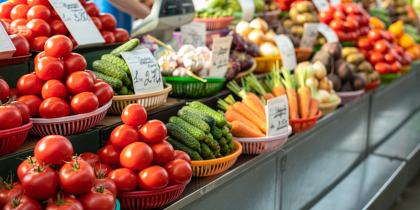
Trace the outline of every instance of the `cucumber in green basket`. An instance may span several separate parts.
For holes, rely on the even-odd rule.
[[[137,47],[140,43],[140,41],[136,38],[130,40],[118,47],[111,51],[111,54],[116,56],[120,56],[121,53],[124,52],[130,51]]]

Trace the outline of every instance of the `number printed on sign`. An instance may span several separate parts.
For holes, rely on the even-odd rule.
[[[267,135],[270,136],[276,136],[284,133],[287,132],[289,125],[289,114],[287,97],[285,95],[271,99],[267,101],[266,110],[267,116],[266,114],[267,122]]]

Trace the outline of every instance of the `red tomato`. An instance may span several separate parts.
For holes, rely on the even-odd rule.
[[[35,68],[35,73],[37,77],[45,81],[54,79],[59,80],[64,76],[64,66],[62,62],[57,58],[49,56],[45,56],[38,60],[36,65]]]
[[[77,199],[70,197],[65,197],[63,198],[58,199],[60,200],[53,199],[55,200],[50,199],[46,208],[46,210],[83,210],[83,206],[82,205]]]
[[[74,152],[73,147],[70,141],[66,137],[58,135],[51,135],[44,137],[38,141],[34,149],[34,153],[36,160],[40,163],[44,164],[61,165],[66,162],[71,160],[72,156]]]
[[[15,28],[19,26],[26,26],[27,22],[27,19],[21,18],[14,20],[10,23],[10,27]]]
[[[109,190],[101,188],[102,187],[93,187],[89,192],[79,197],[79,200],[83,206],[84,210],[114,210],[115,208],[115,197]]]
[[[70,162],[66,163],[60,168],[59,173],[59,177],[61,186],[64,192],[77,195],[88,193],[93,186],[95,179],[95,174],[93,169],[88,163],[83,160],[79,159],[75,159]]]
[[[172,145],[165,141],[163,141],[163,142],[151,145],[151,146],[153,153],[153,163],[159,165],[163,166],[174,159],[175,157],[174,150],[172,146]]]
[[[97,109],[99,106],[99,102],[97,96],[91,92],[82,92],[72,97],[71,104],[71,108],[73,112],[73,113],[78,114],[88,113],[93,111]]]
[[[51,33],[51,28],[49,24],[44,20],[40,19],[33,19],[29,21],[26,26],[30,29],[31,29],[34,37],[43,36],[47,36],[49,37]]]
[[[59,80],[48,80],[48,81],[44,83],[42,90],[42,98],[45,99],[53,97],[57,97],[61,98],[65,100],[67,97],[67,90],[64,84]]]
[[[85,70],[85,72],[89,73],[90,77],[91,76],[95,83],[97,83],[97,79],[95,73],[93,71],[89,70]]]
[[[51,17],[51,13],[48,7],[47,7],[43,5],[35,5],[28,10],[27,14],[27,18],[28,20],[37,19],[41,19],[47,21],[49,21]]]
[[[87,72],[83,71],[77,71],[70,74],[71,75],[67,77],[66,84],[68,89],[71,94],[77,94],[83,92],[89,92],[93,90],[94,85],[94,81],[92,77]]]
[[[19,56],[24,56],[29,54],[29,50],[30,46],[28,41],[23,37],[23,36],[15,34],[14,35],[10,35],[10,37],[16,49],[16,50],[13,55],[14,57]]]
[[[7,203],[4,207],[3,210],[43,210],[43,209],[40,203],[36,200],[31,198],[26,195],[22,195],[13,198],[9,201]]]
[[[27,0],[27,4],[31,7],[37,5],[43,5],[49,7],[51,6],[48,1],[49,0]]]
[[[383,54],[382,54],[378,52],[371,52],[369,60],[374,66],[376,63],[384,61],[384,57]]]
[[[123,109],[121,116],[122,121],[127,125],[133,126],[136,127],[143,125],[147,120],[147,112],[145,108],[140,104],[130,104]]]
[[[36,166],[36,158],[29,156],[29,157],[20,163],[20,164],[17,169],[17,174],[20,181],[22,181],[24,177],[27,173],[29,171],[35,166]],[[0,205],[1,207],[1,203]]]
[[[91,18],[98,30],[102,30],[102,23],[99,17],[91,17]]]
[[[2,181],[1,183],[0,181],[0,186],[2,186],[2,188],[0,188],[0,207],[2,207],[7,204],[10,200],[15,198],[24,194],[24,190],[21,184],[19,183],[9,183]]]
[[[104,176],[106,177],[100,178],[98,178],[95,180],[94,187],[103,187],[105,189],[109,190],[113,195],[115,198],[117,195],[117,189],[116,185],[114,181],[108,177]]]
[[[74,47],[78,45],[76,40],[75,40],[71,34],[69,36],[68,34],[68,39],[69,37],[72,42]]]
[[[38,62],[41,58],[46,57],[45,52],[43,51],[39,52],[34,58],[34,63],[36,66]]]
[[[128,31],[124,30],[126,29],[121,28],[117,28],[113,31],[115,38],[116,42],[125,42],[129,40],[130,39],[130,35],[129,35]]]
[[[390,72],[391,70],[391,66],[388,64],[384,62],[379,62],[377,63],[376,63],[374,67],[377,72],[381,74],[385,74]]]
[[[390,69],[391,73],[398,73],[400,72],[402,67],[401,64],[397,61],[395,61],[395,62],[391,64]]]
[[[137,142],[140,140],[139,134],[136,128],[128,125],[123,124],[115,128],[112,132],[109,140],[111,143],[113,145],[120,148],[123,148],[128,145],[132,143]]]
[[[383,54],[387,53],[390,48],[390,43],[385,40],[381,40],[377,41],[374,45],[374,50],[378,52]]]
[[[358,24],[357,20],[352,19],[348,19],[344,22],[344,26],[346,30],[350,31],[354,31],[358,29],[359,25],[359,22]]]
[[[175,159],[165,165],[165,168],[169,176],[170,183],[173,184],[186,184],[191,180],[192,174],[192,169],[190,163],[182,159]]]
[[[387,52],[389,53],[385,54],[384,58],[387,63],[392,63],[396,61],[396,58],[392,52]]]
[[[362,10],[355,4],[345,4],[344,9],[344,10],[346,13],[347,14],[360,14],[360,10]]]
[[[8,105],[4,106],[0,106],[0,122],[2,122],[0,125],[0,130],[3,130],[18,127],[22,125],[22,115],[19,110],[19,109],[14,106]]]
[[[46,41],[44,48],[45,52],[47,56],[52,56],[58,58],[64,57],[68,55],[72,52],[73,47],[73,43],[72,42],[67,36],[61,35],[54,35]]]
[[[85,152],[79,155],[80,158],[88,163],[92,166],[96,165],[95,164],[99,162],[99,156],[97,154],[90,152]]]
[[[319,15],[320,21],[327,24],[333,19],[332,13],[325,11],[324,12],[320,12]]]
[[[12,4],[16,5],[21,4],[27,4],[27,0],[9,0]]]
[[[45,200],[53,196],[57,193],[58,187],[59,185],[57,172],[48,166],[44,167],[38,166],[34,166],[31,170],[27,172],[22,181],[22,185],[25,190],[25,194],[33,198],[41,200]]]
[[[367,36],[368,36],[369,41],[373,44],[377,41],[381,39],[382,38],[381,34],[381,30],[376,29],[372,29],[374,30],[369,31]]]
[[[70,115],[70,107],[67,102],[60,98],[56,97],[52,97],[46,99],[40,104],[39,111],[40,116],[44,118],[55,118],[62,117]]]
[[[404,52],[402,57],[401,60],[401,64],[404,65],[408,65],[412,62],[412,58],[408,53]]]
[[[153,159],[153,152],[151,148],[146,143],[140,142],[134,142],[125,147],[124,148],[121,152],[120,157],[120,164],[124,167],[134,171],[139,171],[147,167],[152,163]]]
[[[0,100],[2,100],[8,98],[10,94],[10,88],[7,82],[4,80],[0,78]]]
[[[12,10],[10,12],[10,16],[11,20],[15,20],[21,18],[26,18],[26,15],[29,8],[26,4],[19,4],[15,6],[14,6]]]
[[[14,8],[14,4],[13,4],[9,2],[4,2],[0,4],[0,18],[10,18],[10,14],[13,8]]]
[[[360,37],[357,43],[358,48],[366,50],[370,50],[372,48],[372,44],[371,46],[369,39],[366,37],[362,37],[361,39]]]
[[[93,93],[98,97],[99,105],[100,106],[101,106],[107,103],[112,99],[113,95],[113,91],[112,87],[108,84],[104,82],[98,82],[94,84],[94,88]]]
[[[344,12],[338,10],[333,13],[333,18],[336,20],[345,20],[346,16],[344,13]]]
[[[135,173],[129,169],[125,168],[120,168],[112,171],[108,174],[108,177],[113,180],[117,187],[118,192],[127,192],[134,191],[137,187],[138,182]]]
[[[387,31],[381,31],[381,37],[387,41],[389,42],[393,42],[393,39],[391,33]]]
[[[39,108],[42,102],[42,101],[38,96],[34,95],[25,95],[20,97],[16,100],[24,103],[29,107],[30,111],[30,116],[33,117],[37,117],[39,113]]]
[[[100,16],[99,16],[102,23],[102,29],[105,30],[113,31],[116,27],[117,22],[116,21],[115,17],[111,14],[107,13],[102,13],[104,14],[100,14]]]
[[[118,147],[115,146],[110,144],[103,147],[100,150],[99,149],[97,153],[100,159],[100,162],[111,166],[118,166],[120,163],[119,159],[121,151]]]
[[[64,66],[67,74],[69,75],[74,72],[79,71],[83,71],[86,69],[87,65],[87,63],[84,57],[81,55],[77,53],[71,53],[65,57],[64,58]]]
[[[152,144],[161,142],[165,139],[167,135],[167,131],[166,127],[164,123],[158,120],[150,120],[145,124],[141,127],[139,131],[141,140],[147,143]]]
[[[103,177],[103,175],[107,176],[112,170],[112,168],[108,165],[98,162],[94,164],[94,168],[96,176],[97,177]],[[118,162],[119,160],[119,153],[118,155]]]
[[[182,159],[188,162],[189,163],[191,163],[191,159],[187,153],[183,151],[179,150],[175,150],[174,153],[174,159]]]
[[[16,88],[11,88],[9,92],[9,98],[15,100],[18,98],[18,93]],[[1,85],[1,81],[0,84],[0,89],[2,88]]]
[[[10,28],[11,33],[14,34],[19,35],[27,39],[28,40],[32,40],[33,38],[33,33],[31,29],[30,29],[26,26],[17,26],[14,28]],[[29,45],[29,42],[28,43]]]
[[[22,118],[22,125],[24,125],[30,121],[30,111],[29,107],[25,103],[17,101],[13,101],[12,103],[11,101],[11,105],[16,107],[18,109],[21,114]]]
[[[87,13],[91,16],[95,17],[99,16],[99,10],[95,3],[91,1],[89,1],[85,3],[84,7]]]
[[[164,167],[158,166],[151,166],[139,172],[138,176],[139,184],[141,190],[157,190],[165,188],[169,183],[169,176],[167,172]]]
[[[343,31],[344,29],[344,22],[342,20],[338,19],[335,19],[333,20],[329,23],[329,25],[334,31]]]
[[[46,36],[39,36],[41,37],[36,37],[31,40],[30,45],[31,50],[38,51],[43,51],[45,43],[48,39],[48,37]]]
[[[57,19],[53,20],[50,23],[52,31],[52,34],[56,35],[59,34],[63,35],[67,35],[69,32],[65,25],[61,20]]]
[[[102,31],[101,32],[101,33],[104,39],[107,44],[114,43],[116,39],[115,38],[114,34],[110,31],[106,31],[104,30]]]

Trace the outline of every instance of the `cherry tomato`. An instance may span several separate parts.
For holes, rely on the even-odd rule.
[[[54,79],[59,80],[64,76],[64,66],[62,62],[57,58],[49,56],[46,56],[39,59],[35,67],[35,73],[37,77],[45,81]]]
[[[0,130],[3,130],[18,127],[22,125],[22,115],[19,110],[19,109],[14,106],[8,105],[4,106],[0,106],[0,122],[2,122],[0,125]]]
[[[66,85],[68,89],[71,94],[77,94],[83,92],[89,92],[93,90],[94,85],[94,81],[92,77],[87,72],[83,71],[78,71],[71,73],[68,77],[66,81]]]
[[[98,178],[95,180],[94,187],[103,187],[105,189],[109,190],[113,195],[115,198],[117,195],[117,189],[116,185],[114,181],[108,177],[104,177],[102,178]]]
[[[27,2],[28,6],[32,7],[36,5],[43,5],[48,7],[52,6],[50,5],[48,0],[27,0]]]
[[[332,14],[329,12],[323,11],[325,12],[320,12],[319,15],[320,21],[324,23],[329,23],[333,18]]]
[[[45,200],[51,197],[56,194],[59,186],[57,172],[48,166],[43,167],[39,166],[34,166],[31,170],[27,172],[22,181],[22,185],[25,190],[25,194],[33,198],[41,200]]]
[[[397,61],[396,61],[392,63],[390,67],[391,74],[392,73],[398,73],[400,72],[402,67],[400,63]]]
[[[29,156],[29,157],[20,163],[20,164],[17,169],[17,174],[20,181],[22,181],[25,175],[35,166],[36,166],[36,158],[34,157]]]
[[[98,97],[99,105],[100,106],[101,106],[107,103],[112,99],[113,95],[113,91],[112,87],[108,84],[104,82],[96,82],[94,85],[93,93]]]
[[[60,98],[56,97],[52,97],[46,99],[40,104],[39,111],[40,116],[44,118],[55,118],[62,117],[70,115],[70,107],[67,102]]]
[[[381,37],[387,41],[389,42],[393,42],[393,39],[391,33],[387,31],[381,31]]]
[[[388,64],[384,62],[379,62],[377,63],[376,63],[374,67],[377,72],[381,74],[385,74],[390,72],[391,70],[391,66]]]
[[[42,98],[45,99],[53,97],[57,97],[61,98],[65,100],[67,97],[67,90],[64,84],[59,80],[48,80],[48,81],[44,83],[42,90]]]
[[[47,205],[46,210],[83,210],[83,206],[82,205],[77,199],[70,197],[63,197],[65,198],[56,199],[52,200],[52,199],[49,200]]]
[[[8,98],[10,94],[10,88],[8,84],[5,80],[1,79],[0,80],[0,100],[2,100]]]
[[[13,101],[12,103],[11,101],[11,105],[16,107],[18,109],[21,114],[22,118],[22,125],[24,125],[30,121],[30,111],[29,107],[25,103],[17,101]]]
[[[31,40],[30,42],[30,46],[31,50],[38,51],[42,51],[44,48],[45,43],[48,39],[48,37],[44,36],[39,36],[41,37],[36,37]]]
[[[67,74],[69,75],[74,72],[79,71],[83,71],[86,69],[87,65],[87,63],[84,57],[81,55],[77,53],[71,53],[65,57],[64,58],[64,66]]]
[[[10,35],[10,37],[16,49],[16,50],[13,55],[14,57],[19,56],[24,56],[29,54],[29,50],[30,46],[28,41],[22,36],[17,34],[12,34],[14,35]]]
[[[191,180],[192,174],[192,169],[190,163],[182,159],[175,159],[165,165],[165,168],[169,176],[170,183],[173,184],[186,184]]]
[[[331,28],[332,29],[335,31],[343,31],[344,29],[344,22],[342,20],[338,19],[336,19],[332,20],[329,24],[329,25]]]
[[[153,159],[153,152],[151,148],[146,143],[140,142],[134,142],[125,147],[124,148],[121,152],[120,157],[120,164],[124,167],[134,171],[139,171],[147,167],[152,163]]]
[[[151,145],[151,146],[153,153],[153,163],[159,165],[163,166],[174,159],[175,157],[174,150],[172,146],[172,145],[165,141],[163,141],[163,142]]]
[[[179,150],[175,150],[174,153],[174,159],[182,159],[188,162],[189,163],[191,163],[191,159],[187,153],[183,151]]]
[[[129,169],[125,168],[120,168],[112,171],[108,174],[108,177],[113,180],[117,187],[118,192],[127,192],[134,191],[137,187],[138,182],[135,173]]]
[[[116,21],[115,17],[111,14],[107,13],[102,13],[104,14],[100,14],[100,16],[99,16],[102,23],[102,29],[105,30],[113,31],[116,27],[117,22]]]
[[[47,56],[52,56],[58,58],[64,57],[70,54],[73,48],[73,44],[71,40],[66,36],[62,35],[55,35],[50,38],[49,38],[45,44],[44,49],[45,52]]]
[[[115,209],[115,197],[109,190],[105,189],[102,187],[93,187],[89,192],[79,197],[79,201],[82,203],[84,210],[111,210]]]
[[[140,139],[139,134],[136,128],[128,125],[123,124],[115,128],[112,132],[110,136],[110,140],[111,144],[117,147],[122,148],[134,142],[138,142]]]
[[[384,61],[384,57],[382,53],[376,52],[371,52],[369,59],[370,62],[374,65],[379,62],[380,62]]]
[[[21,18],[14,20],[10,23],[10,27],[13,28],[15,28],[19,26],[26,26],[27,22],[27,19]]]
[[[112,168],[108,165],[98,162],[94,164],[94,168],[96,176],[97,177],[103,177],[103,175],[107,176],[112,170]],[[118,155],[118,162],[119,160],[119,153]]]
[[[29,107],[30,111],[30,116],[33,117],[37,117],[39,113],[39,108],[42,102],[42,101],[38,96],[34,95],[25,95],[20,97],[16,100],[24,103]]]
[[[24,194],[24,190],[21,184],[19,183],[9,183],[2,181],[0,184],[1,187],[2,185],[2,188],[0,188],[0,207],[2,207],[7,204],[10,200],[23,195]]]
[[[51,33],[51,28],[49,24],[44,20],[40,19],[33,19],[29,21],[28,22],[26,26],[30,29],[31,29],[34,37],[43,36],[47,36],[49,37]]]
[[[358,20],[352,19],[348,19],[344,22],[344,26],[347,31],[354,31],[358,29],[359,25],[360,24],[356,21]]]
[[[92,166],[96,165],[95,164],[99,162],[99,156],[97,154],[90,152],[85,152],[79,155],[80,158],[88,163]]]
[[[123,109],[121,116],[122,121],[127,125],[133,126],[136,127],[143,125],[147,120],[147,112],[145,108],[140,104],[130,104]]]
[[[344,7],[344,11],[348,14],[360,14],[360,8],[355,4],[346,4]]]
[[[347,15],[343,14],[345,13],[339,10],[336,10],[333,14],[333,18],[336,20],[345,20],[346,16]]]
[[[139,185],[141,190],[157,190],[165,188],[169,183],[169,176],[167,172],[164,167],[158,166],[152,166],[147,168],[146,168],[139,172],[138,177]]]
[[[48,7],[47,7],[43,5],[35,5],[28,10],[27,14],[27,18],[28,20],[37,19],[41,19],[47,21],[49,21],[51,17],[51,13]]]
[[[99,106],[99,102],[97,96],[91,92],[82,92],[72,97],[71,104],[71,108],[73,112],[73,113],[78,114],[88,113],[93,111],[97,109]]]
[[[89,1],[85,3],[84,7],[87,13],[91,16],[95,17],[99,16],[99,10],[95,3],[91,1]]]
[[[126,29],[121,28],[117,28],[113,31],[115,38],[116,42],[125,42],[129,40],[130,39],[130,35],[129,35],[128,31],[124,30]]]
[[[69,32],[65,25],[61,20],[57,19],[53,20],[50,23],[52,29],[52,33],[55,35],[62,34],[60,35],[65,35],[69,34]]]
[[[43,210],[42,206],[41,205],[37,200],[31,198],[26,195],[21,195],[23,196],[17,196],[8,201],[6,205],[4,206],[3,210]]]
[[[26,4],[19,4],[15,6],[14,6],[12,10],[10,12],[10,16],[11,20],[15,20],[21,18],[26,18],[26,15],[29,8]]]
[[[113,145],[107,145],[103,147],[102,147],[97,153],[100,159],[100,162],[111,166],[118,166],[120,163],[119,159],[121,151],[119,148]]]
[[[357,43],[358,48],[366,50],[370,50],[372,48],[372,44],[371,46],[369,39],[367,37],[363,37],[359,39]]]
[[[106,31],[104,30],[102,31],[101,32],[101,33],[105,41],[105,43],[110,44],[110,43],[114,43],[116,39],[115,38],[114,34],[110,31]]]
[[[85,70],[85,72],[90,73],[88,74],[90,75],[96,84],[97,80],[95,73],[91,70]]]
[[[91,18],[98,30],[102,30],[102,23],[99,17],[91,17]]]
[[[78,195],[88,193],[93,186],[95,179],[95,174],[93,169],[88,163],[83,160],[79,159],[75,159],[70,162],[66,163],[60,168],[59,173],[59,177],[61,186],[64,191],[68,193]]]
[[[163,141],[166,137],[167,135],[167,131],[166,127],[164,123],[158,120],[150,120],[140,128],[139,132],[140,134],[140,139],[145,142],[151,144],[159,143]]]
[[[383,54],[387,53],[390,48],[390,46],[389,42],[388,42],[384,40],[380,40],[376,42],[375,42],[374,46],[374,50],[378,52]]]
[[[51,135],[44,137],[38,141],[34,149],[34,154],[36,159],[39,163],[46,164],[60,165],[66,162],[66,161],[70,161],[74,152],[73,147],[70,141],[66,137],[58,135]]]
[[[10,18],[10,14],[13,8],[14,8],[14,4],[13,4],[9,2],[4,2],[0,4],[0,18]]]
[[[381,34],[381,30],[376,29],[372,29],[374,30],[369,31],[367,36],[370,42],[373,44],[377,41],[381,39],[382,38]]]
[[[385,54],[384,59],[387,63],[392,63],[396,61],[396,58],[392,52],[387,52],[389,53]]]

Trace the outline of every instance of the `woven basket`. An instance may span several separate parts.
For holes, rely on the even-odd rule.
[[[201,98],[210,96],[215,94],[222,90],[224,86],[225,78],[204,78],[208,82],[203,82],[198,80],[191,77],[164,77],[165,82],[172,85],[172,90],[170,96],[174,97],[185,98]]]
[[[341,92],[337,92],[337,95],[341,98],[342,102],[342,104],[346,104],[354,100],[359,98],[364,94],[365,90],[363,89],[361,90],[355,91]]]
[[[270,72],[278,61],[280,65],[281,63],[281,57],[279,56],[275,56],[273,57],[256,57],[255,60],[257,64],[256,69],[253,71],[256,73],[266,73]]]
[[[321,111],[323,116],[324,116],[334,111],[341,103],[341,98],[337,98],[339,99],[335,101],[330,103],[321,103],[319,104],[319,108]]]
[[[228,28],[234,19],[233,15],[228,17],[214,18],[194,18],[194,22],[200,22],[206,24],[206,29],[209,30],[219,30],[223,29]]]
[[[319,113],[315,116],[311,118],[305,119],[300,119],[290,120],[290,124],[292,127],[293,133],[296,133],[305,131],[313,127],[316,123],[318,119],[322,116],[322,112],[320,111],[317,112]]]
[[[272,151],[278,147],[279,147],[286,143],[288,139],[288,136],[291,134],[292,130],[291,126],[289,126],[287,132],[284,133],[276,136],[263,137],[255,138],[237,138],[238,141],[242,144],[243,150],[242,154],[259,154]]]
[[[255,71],[257,64],[254,58],[253,63],[253,64],[248,70],[240,72],[240,73],[236,75],[235,79],[239,79],[243,77],[245,77],[251,74]]]
[[[23,144],[26,139],[27,135],[33,124],[34,123],[30,122],[26,124],[18,127],[4,130],[0,130],[0,155],[4,155],[15,151]]]

